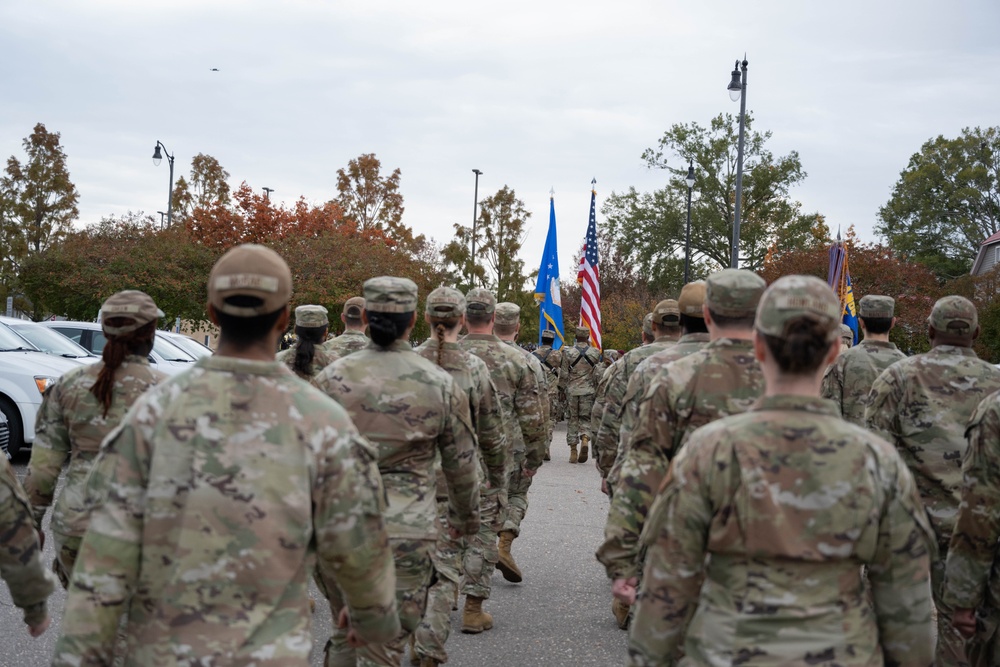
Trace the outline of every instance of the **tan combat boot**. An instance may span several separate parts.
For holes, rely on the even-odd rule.
[[[584,463],[588,460],[589,450],[588,443],[589,445],[589,436],[585,435],[581,435],[581,445],[578,460],[579,463]]]
[[[550,447],[548,447],[545,452],[543,456],[543,461],[550,461],[551,459],[551,452]]]
[[[409,646],[410,664],[415,666],[419,666],[421,662],[421,656],[416,652],[415,641],[415,634],[411,633],[409,637]]]
[[[438,661],[432,657],[428,656],[423,656],[419,664],[419,667],[436,667],[442,664]]]
[[[569,459],[569,463],[574,464],[578,462],[578,453],[576,445],[571,445],[571,450]]]
[[[515,538],[513,531],[507,530],[499,532],[499,540],[498,549],[499,555],[497,565],[503,576],[508,582],[518,583],[522,581],[522,574],[512,556],[510,552],[512,542]]]
[[[612,604],[612,612],[617,622],[619,628],[624,630],[628,629],[629,623],[630,604],[629,605],[621,601],[614,597]]]
[[[482,604],[485,598],[470,596],[467,595],[462,617],[462,632],[468,634],[476,634],[493,628],[493,618],[489,613],[482,610]]]

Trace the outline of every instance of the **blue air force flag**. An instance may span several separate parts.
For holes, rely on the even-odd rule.
[[[554,193],[550,197],[550,216],[549,227],[538,273],[538,277],[534,296],[540,307],[539,345],[541,342],[541,332],[547,329],[555,332],[555,340],[553,344],[553,349],[559,349],[565,341],[559,277],[556,222],[554,208]]]

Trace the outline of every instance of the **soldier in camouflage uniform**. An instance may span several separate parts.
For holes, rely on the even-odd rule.
[[[853,347],[854,343],[854,332],[852,328],[846,324],[842,323],[841,322],[840,327],[841,353]]]
[[[107,339],[101,361],[67,371],[46,391],[36,421],[36,437],[24,487],[31,502],[36,528],[41,532],[44,515],[52,502],[62,468],[69,461],[66,480],[54,509],[51,526],[55,539],[56,556],[52,566],[62,585],[66,589],[88,522],[89,511],[84,504],[87,477],[105,436],[119,424],[127,411],[143,392],[166,379],[166,375],[150,366],[148,356],[152,349],[158,318],[163,316],[151,297],[141,291],[129,290],[110,296],[101,307],[102,330]]]
[[[834,404],[818,397],[823,368],[838,355],[839,300],[825,282],[814,277],[788,276],[777,280],[761,299],[752,348],[767,380],[767,394],[745,413],[723,418],[695,431],[673,459],[668,477],[659,486],[663,491],[642,535],[647,551],[643,583],[629,638],[629,664],[638,667],[671,664],[683,648],[683,664],[760,666],[805,665],[868,667],[875,665],[930,666],[933,655],[928,563],[934,542],[912,476],[889,443],[839,418]],[[870,596],[863,580],[862,565],[867,566]]]
[[[327,341],[323,345],[323,350],[328,353],[333,353],[338,357],[342,357],[367,347],[370,341],[365,334],[365,325],[362,319],[362,314],[365,307],[365,299],[361,297],[352,297],[345,302],[341,316],[341,320],[345,326],[344,332],[340,335]]]
[[[23,618],[32,637],[39,637],[51,625],[46,601],[55,588],[54,577],[46,571],[42,561],[42,548],[40,537],[33,524],[31,504],[12,467],[6,457],[0,457],[0,544],[0,576],[7,584],[13,604],[24,612]]]
[[[302,379],[309,381],[328,365],[340,357],[337,353],[325,350],[323,344],[326,339],[329,324],[327,308],[319,305],[301,305],[295,308],[295,329],[296,341],[295,345],[278,353],[276,359],[284,364]]]
[[[583,325],[576,328],[576,344],[571,347],[564,346],[559,381],[560,392],[566,399],[568,411],[567,420],[567,443],[570,448],[569,463],[585,462],[589,454],[589,443],[591,439],[590,421],[597,385],[604,370],[601,364],[602,355],[599,349],[589,346],[590,330]],[[580,451],[576,450],[579,443]]]
[[[437,489],[439,536],[432,559],[438,579],[430,588],[424,617],[415,634],[413,650],[423,667],[433,667],[448,661],[444,646],[450,631],[450,614],[464,569],[466,574],[466,605],[463,614],[463,632],[474,633],[492,628],[492,615],[482,611],[482,602],[490,597],[490,581],[481,581],[485,561],[490,560],[495,568],[497,558],[497,534],[503,525],[502,505],[507,481],[506,459],[507,445],[501,408],[488,369],[482,360],[461,349],[458,343],[459,332],[465,320],[466,300],[460,292],[450,287],[439,287],[430,293],[426,301],[425,320],[432,328],[433,336],[414,351],[449,372],[456,383],[468,398],[479,447],[480,477],[480,529],[477,535],[467,539],[454,539],[448,532],[448,501],[446,480],[438,465]]]
[[[894,363],[907,357],[889,339],[889,333],[894,323],[894,301],[891,297],[878,295],[865,295],[859,303],[860,325],[865,337],[859,344],[843,351],[829,368],[824,376],[821,395],[836,402],[844,419],[859,426],[865,426],[865,408],[872,385],[881,372]]]
[[[438,459],[447,484],[449,529],[454,538],[475,536],[479,529],[479,464],[468,396],[446,371],[415,353],[408,340],[416,321],[417,287],[410,279],[386,276],[364,282],[365,309],[362,317],[368,326],[373,344],[332,363],[313,380],[315,385],[339,402],[378,451],[378,463],[388,498],[386,520],[395,558],[398,608],[403,631],[395,640],[380,646],[369,645],[357,651],[357,665],[399,665],[409,634],[416,630],[422,618],[433,573],[432,554],[438,534],[436,491],[436,468]],[[335,631],[328,650],[327,665],[352,665],[353,655],[342,633]]]
[[[867,427],[893,443],[912,472],[937,539],[938,552],[932,563],[932,586],[938,613],[938,639],[935,664],[943,667],[967,664],[962,638],[951,625],[952,608],[944,599],[944,570],[949,542],[953,533],[960,505],[961,461],[967,449],[966,427],[980,401],[1000,387],[1000,369],[978,358],[971,346],[980,333],[975,305],[963,297],[949,296],[937,301],[928,320],[928,333],[932,348],[929,352],[899,361],[888,367],[874,382],[865,415]]]
[[[612,593],[623,604],[633,604],[640,568],[639,538],[645,519],[672,459],[694,430],[722,417],[746,411],[763,393],[763,377],[753,353],[751,340],[754,314],[766,284],[758,275],[746,270],[725,269],[707,278],[704,314],[712,341],[702,350],[675,361],[661,369],[641,401],[636,426],[627,445],[627,451],[613,495],[605,530],[605,541],[596,553],[613,582]]]
[[[288,321],[292,279],[288,266],[276,252],[260,245],[241,245],[230,250],[215,263],[208,284],[209,316],[221,329],[217,353],[140,396],[119,427],[106,438],[88,481],[88,490],[107,499],[94,509],[70,583],[62,629],[52,664],[58,667],[111,664],[121,616],[127,645],[125,664],[151,667],[221,663],[264,666],[307,666],[312,642],[307,584],[314,571],[321,588],[341,594],[346,603],[339,616],[356,642],[384,642],[399,634],[392,556],[381,512],[382,491],[372,449],[337,404],[305,384],[274,359],[274,351]]]
[[[546,445],[546,425],[542,396],[545,388],[540,387],[525,355],[493,334],[497,306],[494,295],[487,289],[474,288],[466,295],[467,303],[466,323],[469,334],[461,341],[461,347],[485,361],[497,390],[503,412],[510,451],[508,457],[508,496],[525,489],[542,464]],[[511,520],[519,513],[522,518],[527,508],[526,494],[522,502],[515,497],[509,503],[521,502],[520,508],[510,507],[503,528],[499,535],[497,567],[508,582],[522,582],[523,576],[511,553],[512,542],[519,536],[520,521]],[[493,573],[484,570],[484,579]]]
[[[542,345],[531,353],[539,360],[543,368],[548,398],[548,430],[547,445],[544,460],[548,461],[552,458],[550,452],[555,423],[559,420],[558,416],[561,411],[558,380],[561,363],[562,351],[553,349],[556,333],[549,328],[541,332]]]

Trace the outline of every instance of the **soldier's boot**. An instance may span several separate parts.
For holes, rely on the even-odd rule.
[[[549,447],[547,447],[545,452],[543,456],[543,461],[551,461],[551,451]]]
[[[438,661],[432,657],[428,656],[423,656],[419,664],[419,667],[436,667],[442,664]]]
[[[458,610],[458,603],[459,593],[458,586],[455,586],[454,591],[453,603],[452,607],[452,611]]]
[[[462,632],[468,634],[476,634],[486,630],[490,630],[493,626],[493,618],[489,613],[482,610],[482,605],[484,598],[468,595],[466,599],[462,617]]]
[[[569,447],[571,448],[569,460],[569,463],[574,464],[578,462],[578,453],[576,444]]]
[[[497,567],[501,572],[505,580],[515,583],[521,582],[523,578],[522,574],[512,556],[510,550],[512,543],[515,538],[513,531],[507,530],[499,532],[498,556]]]
[[[309,598],[310,614],[315,613],[316,602],[314,597],[310,594]]]
[[[612,612],[617,622],[619,628],[625,630],[629,627],[629,623],[630,605],[629,605],[621,601],[614,597],[612,604]]]
[[[589,450],[589,436],[585,435],[581,435],[581,443],[580,450],[578,458],[578,463],[584,463],[588,460]]]
[[[415,643],[415,634],[411,632],[409,639],[409,646],[410,664],[416,666],[420,665],[422,661],[421,656],[417,654]]]

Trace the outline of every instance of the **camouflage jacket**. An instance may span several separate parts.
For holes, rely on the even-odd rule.
[[[657,376],[642,400],[636,427],[627,446],[628,452],[621,466],[620,479],[615,487],[605,530],[605,540],[597,554],[612,579],[632,577],[638,575],[639,537],[648,511],[667,472],[670,461],[694,430],[723,417],[744,412],[763,394],[764,382],[760,368],[754,357],[751,341],[722,338],[711,342],[702,350],[675,361]]]
[[[482,466],[481,492],[484,496],[503,492],[507,482],[507,457],[508,447],[502,412],[496,390],[484,361],[460,348],[459,344],[447,342],[440,344],[437,340],[429,339],[414,350],[421,356],[438,366],[440,348],[440,367],[450,373],[455,383],[468,397],[472,423],[475,428],[480,462]],[[438,476],[438,497],[446,497],[446,482],[442,471]]]
[[[378,450],[378,463],[389,501],[385,522],[392,538],[435,539],[437,534],[437,518],[435,459],[440,455],[440,465],[448,484],[452,525],[465,535],[475,534],[479,525],[479,465],[468,397],[446,371],[415,353],[407,340],[398,340],[385,349],[372,346],[335,361],[314,379],[313,383],[345,408],[356,426]]]
[[[865,419],[869,428],[894,444],[912,472],[942,549],[946,548],[953,531],[960,501],[962,458],[967,448],[965,433],[968,422],[979,402],[1000,387],[1000,369],[978,358],[972,349],[939,344],[928,352],[894,363],[874,381]]]
[[[511,449],[509,464],[513,465],[522,461],[527,469],[536,470],[541,466],[547,445],[547,428],[542,398],[544,389],[539,387],[535,376],[523,355],[491,334],[468,334],[459,345],[485,362],[496,387],[507,426],[508,442]]]
[[[291,371],[304,380],[309,381],[314,377],[328,365],[340,357],[339,353],[325,349],[325,345],[319,345],[315,347],[313,360],[309,367],[309,374],[302,374],[295,370],[294,365],[295,357],[298,345],[296,345],[280,352],[276,355],[276,360],[286,365]]]
[[[551,397],[557,395],[559,387],[559,375],[561,366],[562,354],[562,350],[553,350],[551,346],[539,346],[531,354],[542,364],[548,393]]]
[[[892,343],[877,341],[862,340],[859,344],[843,352],[829,368],[823,379],[822,396],[836,402],[844,419],[859,426],[865,426],[864,411],[872,385],[881,372],[894,363],[907,357]]]
[[[88,512],[85,507],[86,479],[104,439],[121,421],[132,404],[149,388],[165,380],[168,376],[151,367],[146,356],[129,355],[115,373],[111,405],[105,417],[103,407],[91,391],[104,365],[103,360],[65,372],[46,392],[35,423],[36,435],[24,488],[31,502],[36,527],[40,530],[45,513],[52,502],[58,480],[64,464],[69,460],[65,483],[53,510],[51,529],[55,534],[65,537],[82,537],[88,525]]]
[[[216,356],[200,359],[190,371],[172,378],[140,397],[119,426],[105,441],[88,483],[88,493],[107,496],[93,511],[69,587],[62,629],[53,660],[55,666],[110,665],[122,614],[126,614],[129,664],[153,667],[200,663],[212,655],[227,663],[269,666],[307,665],[312,642],[307,583],[314,573],[329,591],[338,587],[346,599],[354,629],[368,641],[385,642],[401,632],[396,612],[394,563],[381,510],[384,500],[371,446],[361,437],[342,408],[294,376],[283,364]]]
[[[323,350],[329,353],[333,353],[338,357],[344,357],[354,352],[367,348],[371,340],[362,332],[351,330],[345,330],[342,334],[326,341],[322,346]]]
[[[547,388],[544,367],[538,358],[535,357],[530,351],[526,350],[513,341],[505,341],[509,345],[524,355],[531,371],[539,388],[541,397],[546,396]],[[547,423],[550,417],[550,406],[548,400],[540,400],[544,421]]]
[[[629,641],[630,664],[644,667],[666,664],[683,641],[686,663],[702,665],[831,665],[861,667],[873,665],[930,666],[933,654],[929,569],[933,538],[911,475],[889,443],[840,419],[832,402],[813,397],[777,396],[764,398],[747,413],[722,419],[695,432],[672,462],[670,478],[642,537],[647,549],[645,573]],[[870,598],[863,581],[862,566],[867,564]]]
[[[605,410],[606,400],[609,389],[622,372],[624,356],[615,361],[604,370],[598,383],[590,415],[590,431],[596,436],[593,444],[595,461],[599,461],[599,443],[596,439]]]
[[[561,364],[559,376],[559,388],[564,391],[567,396],[577,396],[595,393],[597,384],[605,369],[600,351],[584,343],[578,343],[573,346],[563,346]]]
[[[29,500],[6,457],[0,456],[0,534],[3,538],[0,544],[0,576],[7,584],[13,604],[24,611],[24,621],[30,625],[35,625],[43,621],[47,614],[47,599],[54,590],[55,577],[45,569],[42,559],[39,538],[33,523]]]

